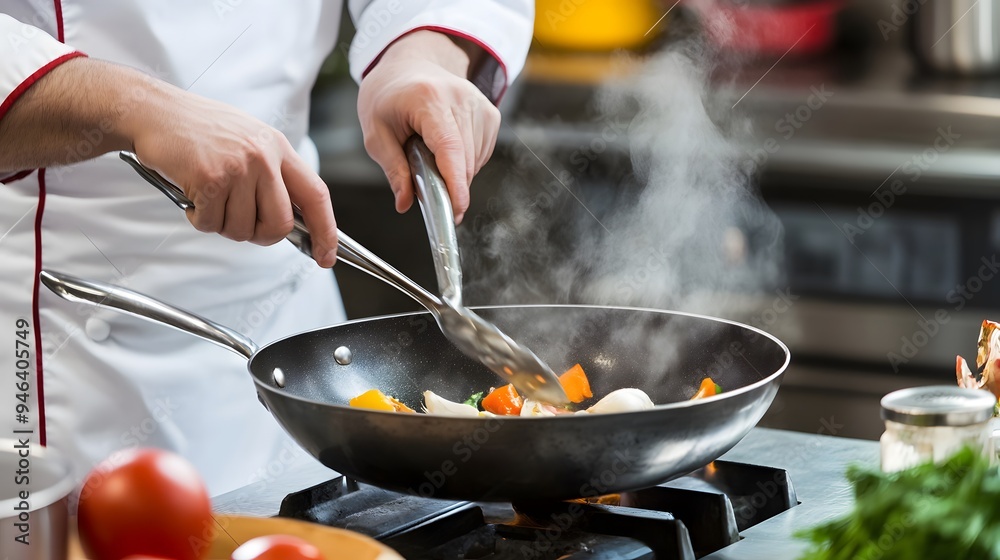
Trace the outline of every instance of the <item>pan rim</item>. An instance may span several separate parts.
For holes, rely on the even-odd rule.
[[[608,309],[626,311],[637,311],[682,316],[733,325],[764,336],[774,342],[784,352],[785,360],[775,372],[755,382],[710,398],[693,401],[688,400],[656,405],[650,410],[596,414],[570,414],[547,417],[496,416],[484,417],[456,417],[421,413],[411,414],[358,408],[340,404],[319,401],[288,393],[262,382],[253,372],[252,366],[257,356],[268,348],[295,337],[334,327],[419,315],[430,315],[429,311],[416,311],[354,319],[328,326],[296,332],[267,343],[260,347],[247,362],[247,369],[256,386],[276,396],[314,405],[335,407],[351,413],[366,414],[375,413],[400,418],[409,418],[425,421],[429,419],[441,419],[479,423],[497,419],[523,421],[560,421],[596,419],[635,415],[665,410],[679,410],[738,397],[768,385],[783,375],[790,363],[791,353],[788,347],[777,337],[759,328],[732,320],[695,313],[651,308],[587,304],[527,304],[523,305],[491,305],[469,307],[474,310],[545,308],[597,309]]]

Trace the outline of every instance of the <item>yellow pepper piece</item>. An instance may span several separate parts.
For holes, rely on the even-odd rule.
[[[390,398],[377,389],[372,389],[352,398],[349,402],[350,406],[354,407],[394,412],[392,411],[396,411],[396,407]]]
[[[349,401],[350,406],[354,407],[393,412],[397,412],[416,413],[400,401],[390,396],[387,396],[377,389],[372,389],[355,397]]]

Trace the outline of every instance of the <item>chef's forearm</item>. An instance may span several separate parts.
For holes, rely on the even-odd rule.
[[[42,77],[17,99],[0,121],[0,173],[69,164],[113,151],[131,148],[130,138],[142,113],[160,97],[166,85],[136,70],[90,58],[77,58],[65,62]]]
[[[534,2],[530,0],[479,0],[473,3],[466,0],[414,0],[403,2],[396,0],[350,0],[350,12],[358,30],[352,42],[348,55],[352,76],[360,83],[389,46],[403,36],[416,30],[434,30],[456,38],[459,43],[475,44],[478,48],[469,52],[471,79],[490,100],[496,102],[521,70],[531,41],[534,16]],[[491,64],[479,63],[487,59],[493,60]]]

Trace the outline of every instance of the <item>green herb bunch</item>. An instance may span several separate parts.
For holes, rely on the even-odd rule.
[[[885,473],[865,467],[851,466],[846,476],[854,489],[855,509],[845,517],[799,533],[798,537],[810,540],[813,544],[802,560],[837,560],[1000,559],[1000,473],[976,450],[965,448],[943,464],[926,463],[897,473]]]

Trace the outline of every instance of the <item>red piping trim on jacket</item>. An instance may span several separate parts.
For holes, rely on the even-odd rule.
[[[42,269],[42,258],[41,229],[46,197],[45,168],[38,170],[38,183],[39,187],[37,208],[34,225],[35,257],[35,266],[32,295],[32,318],[34,335],[36,362],[36,389],[38,397],[39,441],[42,446],[46,446],[46,429],[43,372],[43,353],[40,323],[40,307],[39,303],[40,273]]]
[[[60,43],[65,43],[64,25],[62,9],[61,0],[54,0],[54,4],[55,14],[57,29],[57,38]]]
[[[42,222],[46,199],[45,168],[38,169],[38,203],[34,225],[35,257],[35,266],[32,295],[32,312],[34,331],[36,362],[36,390],[38,395],[39,443],[44,447],[47,443],[47,435],[45,411],[42,338],[41,334],[39,293],[40,287],[40,273],[42,269]],[[78,50],[56,58],[37,70],[16,88],[0,107],[0,118],[1,120],[15,100],[40,78],[57,66],[72,58],[85,55]],[[64,27],[61,0],[54,0],[54,4],[58,41],[65,43]]]
[[[15,88],[0,105],[0,119],[2,119],[14,104],[28,89],[49,72],[61,64],[75,57],[86,56],[83,52],[75,51],[63,55],[54,59],[43,66],[30,75]]]
[[[480,39],[462,31],[442,26],[429,25],[414,28],[407,31],[392,41],[368,66],[362,74],[362,79],[368,74],[381,58],[384,53],[390,46],[403,37],[414,32],[424,30],[433,31],[461,38],[469,41],[477,45],[497,61],[504,77],[504,85],[494,100],[491,95],[487,95],[495,105],[499,105],[500,101],[507,90],[508,82],[507,78],[508,74],[504,60],[488,45]]]
[[[35,170],[25,170],[6,177],[0,178],[0,184],[6,184],[11,183],[24,178],[31,174]]]

